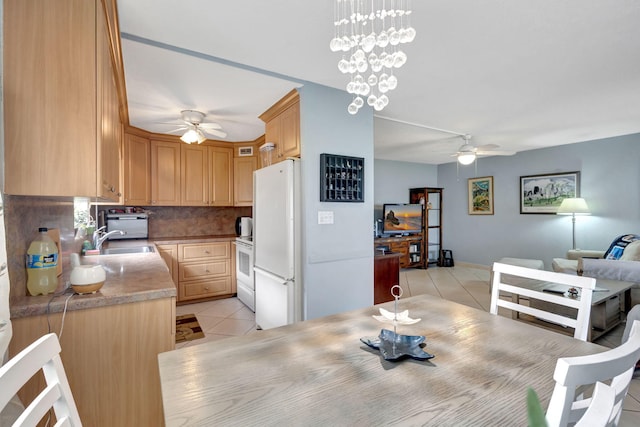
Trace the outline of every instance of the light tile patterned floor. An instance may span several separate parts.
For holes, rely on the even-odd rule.
[[[483,310],[488,311],[490,303],[489,282],[489,270],[464,266],[457,266],[452,268],[406,269],[401,270],[400,281],[404,296],[427,294],[453,301]],[[256,333],[254,313],[249,310],[236,298],[178,306],[176,311],[177,315],[188,314],[195,314],[205,334],[204,338],[175,345],[179,348],[234,336]],[[640,377],[632,381],[626,401],[619,426],[640,426]],[[614,347],[620,344],[623,326],[620,326],[598,340],[597,343],[609,347]]]

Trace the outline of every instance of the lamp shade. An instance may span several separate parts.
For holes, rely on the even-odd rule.
[[[583,198],[565,198],[558,209],[557,214],[562,215],[590,215],[591,213],[586,202]]]

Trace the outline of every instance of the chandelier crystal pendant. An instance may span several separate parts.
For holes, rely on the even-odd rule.
[[[338,63],[338,68],[342,73],[350,75],[350,80],[346,87],[347,92],[355,96],[348,107],[349,114],[356,114],[365,102],[377,111],[381,111],[390,102],[387,93],[397,87],[398,81],[394,74],[394,69],[402,67],[407,62],[407,55],[398,47],[402,44],[409,43],[415,39],[416,31],[410,24],[411,9],[410,4],[411,0],[335,0],[334,17],[335,34],[330,43],[330,49],[334,52],[343,52],[342,57]]]

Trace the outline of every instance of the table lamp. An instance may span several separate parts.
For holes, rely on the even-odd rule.
[[[562,202],[557,212],[558,215],[572,215],[572,225],[573,249],[576,250],[575,235],[575,227],[576,215],[590,215],[590,211],[586,202],[583,198],[565,198]]]

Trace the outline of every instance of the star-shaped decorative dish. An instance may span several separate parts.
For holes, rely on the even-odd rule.
[[[416,323],[420,321],[420,318],[414,319],[409,317],[409,313],[407,309],[397,314],[384,309],[379,307],[380,315],[373,315],[372,317],[381,322],[386,323],[394,323],[403,325],[407,325]]]
[[[380,351],[385,360],[396,361],[406,357],[410,357],[417,360],[427,360],[436,356],[426,352],[420,346],[425,340],[425,336],[413,336],[397,334],[390,330],[382,329],[378,337],[364,337],[359,339],[365,344]]]

